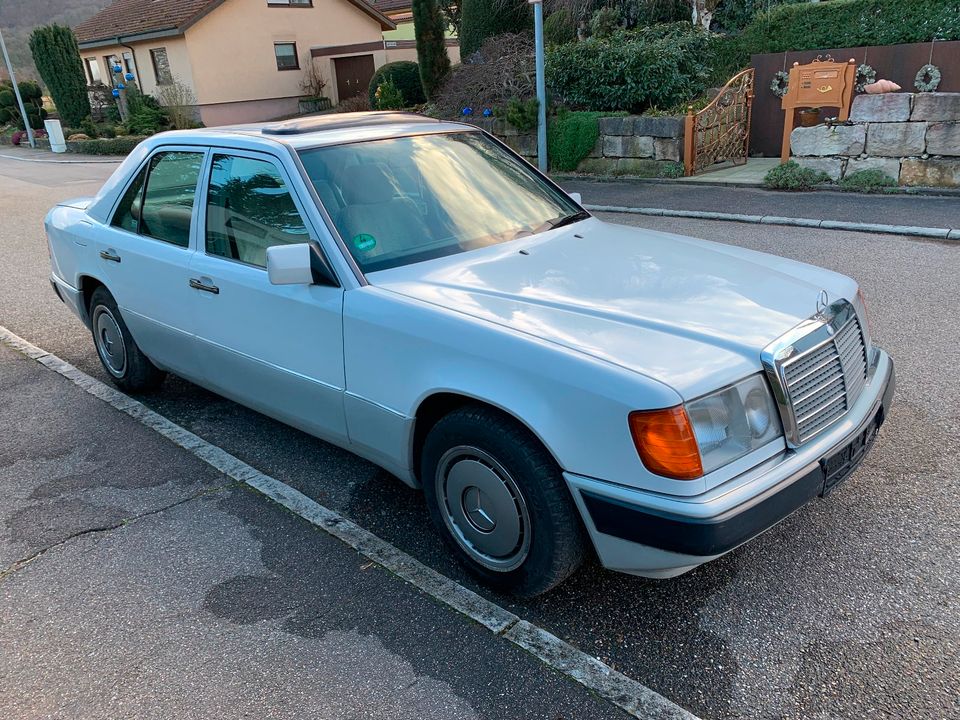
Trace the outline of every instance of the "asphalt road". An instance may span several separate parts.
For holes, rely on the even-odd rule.
[[[652,581],[608,573],[592,563],[551,595],[526,603],[490,597],[705,718],[960,718],[960,573],[958,492],[960,488],[960,376],[953,363],[960,336],[955,317],[959,305],[960,246],[897,237],[623,215],[608,220],[700,236],[801,259],[851,274],[861,281],[868,298],[873,336],[896,359],[899,387],[894,410],[869,458],[857,473],[826,500],[814,502],[765,535],[715,562],[674,580]],[[436,569],[482,592],[451,562],[429,524],[421,497],[369,463],[174,378],[144,401],[159,412],[260,469],[346,515]],[[40,221],[51,202],[92,191],[111,166],[31,166],[0,159],[0,241],[5,279],[0,285],[0,324],[104,380],[87,332],[53,296],[47,281],[47,259]],[[269,538],[275,560],[303,552],[296,541],[271,528],[277,514],[260,508],[259,537]],[[295,605],[315,591],[320,576],[301,577],[291,569],[290,580],[273,588],[271,597]],[[51,585],[72,584],[69,562],[62,572],[46,569]],[[241,598],[257,597],[262,587],[239,587]],[[66,171],[70,182],[91,178],[94,183],[65,185],[58,180]],[[577,706],[567,717],[600,717]],[[544,717],[543,712],[518,710],[506,716]],[[454,684],[453,694],[460,697],[470,686]],[[200,513],[200,501],[182,507]],[[157,660],[155,673],[168,666]]]
[[[561,183],[569,191],[581,192],[586,204],[625,207],[639,207],[732,213],[752,215],[823,219],[852,222],[943,228],[960,228],[960,196],[956,195],[853,194],[835,191],[799,192],[774,192],[758,188],[738,186],[715,186],[696,183],[658,183],[642,181],[623,181],[601,182],[580,178],[568,178]]]

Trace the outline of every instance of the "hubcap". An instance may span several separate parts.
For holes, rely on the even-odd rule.
[[[530,518],[525,501],[512,477],[502,465],[487,453],[474,447],[458,446],[445,453],[437,467],[436,488],[445,524],[457,543],[473,560],[492,570],[507,572],[520,566],[528,555],[531,537]]]
[[[109,372],[116,377],[122,377],[126,368],[126,354],[124,341],[119,325],[109,309],[101,305],[94,310],[93,325],[97,350],[104,365]]]

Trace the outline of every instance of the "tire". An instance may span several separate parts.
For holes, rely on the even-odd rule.
[[[115,300],[107,289],[102,286],[96,289],[92,295],[89,308],[93,341],[103,367],[116,386],[125,391],[137,393],[152,390],[158,387],[165,377],[165,373],[156,367],[141,351],[132,337],[120,313]]]
[[[583,561],[586,547],[585,532],[557,463],[536,437],[515,420],[487,406],[471,405],[455,410],[437,422],[425,438],[421,465],[423,485],[432,521],[459,560],[469,571],[490,587],[522,597],[532,597],[546,592],[570,576]]]

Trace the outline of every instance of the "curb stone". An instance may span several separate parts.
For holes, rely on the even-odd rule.
[[[953,240],[960,240],[960,228],[945,228],[864,223],[808,218],[796,218],[776,216],[764,216],[729,213],[617,206],[584,204],[584,208],[591,211],[714,220],[740,222],[756,224],[809,227],[825,229],[883,234],[890,234]]]

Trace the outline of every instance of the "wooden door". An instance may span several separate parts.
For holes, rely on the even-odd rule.
[[[347,57],[335,58],[334,63],[337,85],[338,101],[342,101],[368,92],[369,84],[375,70],[373,54]]]

